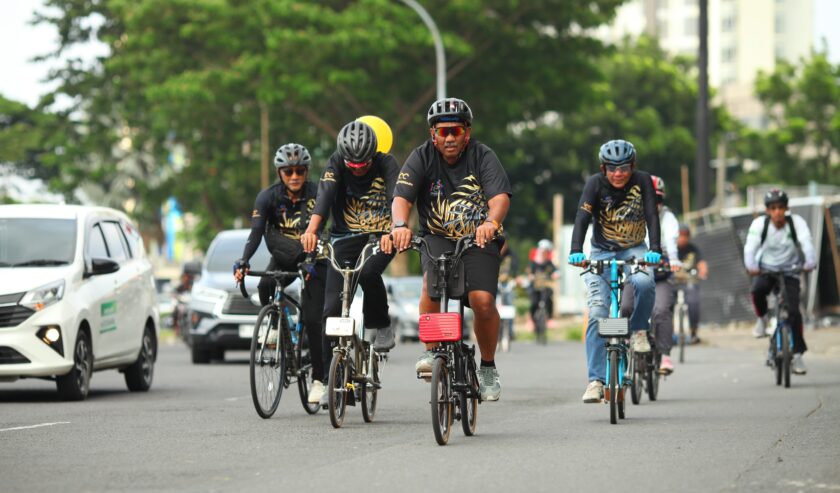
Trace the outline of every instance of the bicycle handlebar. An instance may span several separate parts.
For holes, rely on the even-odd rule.
[[[354,274],[360,271],[369,259],[378,252],[379,246],[379,239],[372,233],[359,256],[363,261],[357,263],[355,268],[340,267],[336,259],[334,249],[331,243],[327,241],[319,239],[317,245],[316,249],[319,254],[324,254],[334,269],[344,275]],[[373,250],[373,254],[366,256],[368,250]],[[325,249],[328,253],[324,253]]]
[[[640,259],[631,258],[627,260],[618,260],[614,259],[604,260],[586,260],[581,268],[586,269],[580,274],[592,273],[599,274],[601,273],[612,264],[619,266],[636,266],[637,268],[634,272],[641,272],[645,274],[649,274],[642,267],[658,265],[645,262]]]
[[[448,256],[451,258],[458,258],[468,249],[477,245],[474,234],[470,234],[462,237],[456,240],[455,247],[453,251],[441,253],[441,256]],[[433,255],[426,239],[422,236],[414,236],[411,241],[411,249],[419,251],[424,251],[431,259],[440,258]],[[494,236],[493,240],[495,240],[499,236]]]

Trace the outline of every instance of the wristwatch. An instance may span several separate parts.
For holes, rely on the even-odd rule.
[[[393,224],[393,228],[392,229],[402,228],[407,227],[407,224],[403,221],[398,221]]]

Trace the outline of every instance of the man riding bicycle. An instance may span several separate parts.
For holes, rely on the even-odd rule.
[[[816,268],[816,260],[812,237],[807,222],[797,214],[788,214],[788,195],[783,191],[776,188],[766,193],[764,200],[767,214],[755,219],[750,226],[744,248],[744,264],[749,273],[754,276],[751,291],[753,304],[758,318],[754,331],[755,337],[764,337],[766,333],[768,307],[767,296],[776,288],[777,280],[772,276],[761,271],[789,272],[799,268],[807,272]],[[799,277],[795,275],[785,275],[785,289],[792,331],[794,356],[792,370],[794,374],[805,374],[807,370],[801,356],[807,349],[804,339],[802,315],[799,308],[800,296],[800,284]]]
[[[708,273],[708,266],[697,246],[691,242],[691,231],[689,225],[681,224],[677,244],[679,259],[682,265],[679,271],[675,273],[675,279],[678,285],[684,292],[685,300],[688,310],[688,315],[690,334],[689,344],[697,344],[701,341],[697,334],[700,317],[700,288],[697,279],[707,279]],[[691,273],[696,269],[696,275]]]
[[[488,146],[470,139],[473,114],[466,102],[455,98],[446,98],[432,103],[427,116],[431,138],[412,152],[401,169],[393,203],[393,235],[395,247],[401,252],[409,247],[413,233],[406,225],[413,203],[417,201],[420,220],[420,234],[425,236],[433,256],[455,249],[455,240],[474,233],[478,247],[466,250],[461,259],[464,271],[467,306],[473,308],[475,333],[481,356],[481,362],[478,375],[481,398],[488,401],[498,400],[501,391],[498,372],[494,362],[500,320],[495,301],[498,284],[502,238],[497,238],[510,205],[511,187],[506,174],[497,156]],[[439,311],[440,293],[429,293],[428,273],[435,265],[424,253],[422,260],[424,280],[419,309],[421,314]],[[430,372],[434,359],[430,344],[415,365],[417,373]]]
[[[584,267],[588,260],[582,249],[589,222],[593,223],[590,258],[594,260],[627,260],[632,258],[641,259],[650,264],[657,264],[661,261],[660,230],[655,193],[649,173],[635,170],[636,150],[630,142],[622,140],[611,140],[601,146],[599,156],[601,173],[593,175],[587,180],[580,200],[573,231],[569,264]],[[587,286],[587,298],[589,309],[589,320],[586,335],[586,346],[589,384],[582,398],[584,403],[597,403],[603,400],[606,377],[606,350],[597,330],[598,320],[609,316],[610,289],[606,272],[601,275],[587,273],[584,278]],[[636,272],[626,276],[635,291],[634,310],[629,322],[634,350],[641,353],[651,351],[647,336],[648,322],[655,300],[655,283],[647,272]],[[644,242],[647,231],[651,248],[646,248]]]
[[[659,216],[661,236],[661,245],[665,247],[666,255],[662,257],[663,265],[654,270],[655,289],[656,295],[651,320],[654,331],[657,351],[661,354],[660,371],[667,375],[673,373],[674,367],[670,357],[670,352],[673,346],[673,335],[674,331],[673,314],[676,301],[676,287],[672,271],[680,271],[680,265],[678,257],[677,239],[679,234],[679,223],[675,215],[664,203],[666,194],[664,180],[657,176],[651,174],[652,184],[656,195],[657,209]],[[631,313],[633,304],[633,288],[628,286],[625,290],[622,305],[623,316],[627,316]]]
[[[246,273],[250,270],[249,262],[264,237],[272,258],[265,270],[298,271],[297,264],[305,257],[299,241],[314,207],[317,189],[315,184],[307,180],[311,157],[307,149],[302,145],[290,143],[280,147],[275,154],[274,163],[280,181],[260,192],[256,199],[251,221],[251,231],[241,259],[234,264],[234,275],[236,282],[242,282]],[[302,320],[306,329],[312,363],[312,384],[308,396],[308,401],[314,403],[319,401],[324,393],[324,381],[327,374],[329,362],[325,357],[325,346],[323,342],[321,315],[323,311],[326,264],[322,259],[309,268],[302,293]],[[275,289],[276,281],[270,277],[262,277],[258,286],[260,302],[264,306],[270,303]]]
[[[386,352],[395,346],[390,320],[386,288],[381,275],[394,256],[383,251],[387,247],[390,252],[391,242],[389,236],[391,221],[390,205],[399,168],[392,154],[378,152],[376,135],[371,127],[361,121],[353,121],[343,127],[337,136],[337,151],[331,156],[319,183],[316,203],[308,226],[301,239],[304,251],[311,252],[316,248],[318,237],[325,219],[332,213],[330,240],[336,260],[339,264],[356,263],[371,235],[378,236],[381,249],[370,258],[358,274],[358,283],[364,291],[363,309],[364,324],[367,329],[376,329],[375,352]],[[325,301],[323,319],[341,316],[343,283],[341,274],[330,268],[327,274]]]
[[[558,277],[557,266],[552,262],[551,255],[554,247],[552,242],[547,239],[542,239],[538,243],[534,258],[529,264],[528,273],[530,284],[529,294],[530,296],[530,315],[536,327],[537,320],[535,319],[535,315],[542,300],[545,304],[546,318],[551,318],[553,313],[553,288],[554,282]],[[545,330],[544,326],[541,330]]]

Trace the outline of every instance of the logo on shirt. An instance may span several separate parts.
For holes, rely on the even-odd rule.
[[[401,184],[413,187],[413,183],[409,182],[410,177],[410,173],[400,172],[398,176],[397,184]]]
[[[321,181],[327,181],[336,182],[334,172],[330,171],[326,171],[323,176],[322,175]]]
[[[260,217],[259,211],[256,209],[255,208],[252,212],[252,218]]]
[[[444,186],[441,180],[439,179],[435,181],[430,185],[429,192],[430,196],[435,198],[439,198],[444,195]]]

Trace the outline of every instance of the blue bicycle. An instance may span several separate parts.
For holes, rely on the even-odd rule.
[[[625,260],[609,259],[611,260],[590,260],[585,263],[586,269],[581,275],[589,273],[601,275],[608,269],[610,274],[610,317],[598,320],[598,333],[605,341],[607,357],[607,381],[605,385],[604,400],[610,404],[610,423],[617,424],[618,419],[625,419],[625,401],[624,397],[626,388],[632,386],[632,380],[634,360],[629,342],[630,331],[628,318],[620,316],[621,297],[624,283],[624,266],[636,266],[635,272],[648,273],[642,269],[644,262],[635,259]]]
[[[787,271],[768,271],[762,270],[762,273],[774,277],[776,281],[776,286],[773,290],[777,297],[774,315],[776,326],[773,336],[770,340],[770,345],[768,355],[768,366],[775,370],[776,380],[776,385],[782,385],[786,388],[790,388],[790,379],[793,354],[793,343],[792,326],[789,315],[788,297],[785,282],[785,276],[799,276],[801,272],[797,269]]]

